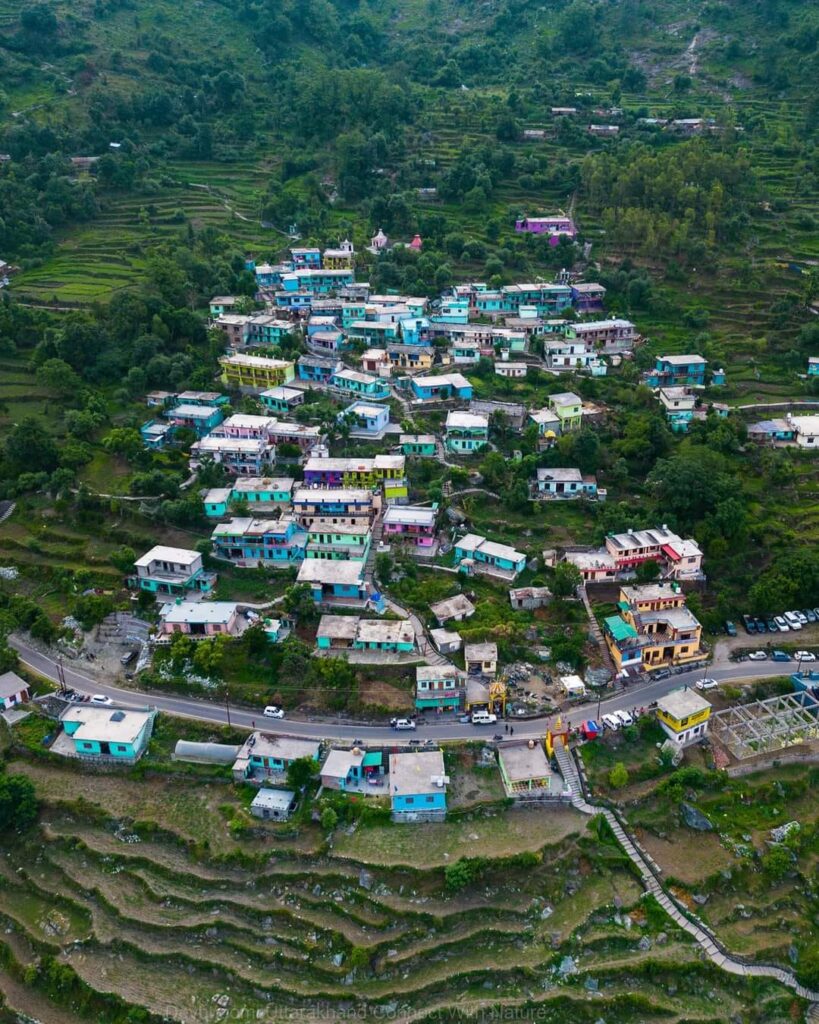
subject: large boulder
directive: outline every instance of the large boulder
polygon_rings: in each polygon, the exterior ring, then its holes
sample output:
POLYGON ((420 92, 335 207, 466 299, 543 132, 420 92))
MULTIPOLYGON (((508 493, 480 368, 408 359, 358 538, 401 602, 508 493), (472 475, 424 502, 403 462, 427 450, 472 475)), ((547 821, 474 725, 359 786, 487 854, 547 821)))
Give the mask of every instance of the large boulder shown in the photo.
POLYGON ((714 826, 706 815, 692 804, 682 801, 680 805, 681 813, 685 824, 691 829, 699 831, 712 831, 714 826))

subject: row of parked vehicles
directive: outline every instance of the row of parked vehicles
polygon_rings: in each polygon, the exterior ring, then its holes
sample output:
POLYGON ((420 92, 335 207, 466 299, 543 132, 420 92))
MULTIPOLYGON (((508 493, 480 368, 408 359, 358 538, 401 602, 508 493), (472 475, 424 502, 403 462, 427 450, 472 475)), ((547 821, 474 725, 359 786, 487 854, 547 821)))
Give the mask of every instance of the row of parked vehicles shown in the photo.
MULTIPOLYGON (((802 629, 805 625, 819 622, 819 608, 807 608, 803 610, 787 611, 780 615, 763 618, 751 616, 746 614, 741 617, 742 624, 745 630, 749 635, 782 632, 797 631, 802 629)), ((725 622, 726 633, 730 636, 737 636, 736 627, 732 621, 725 622)))
POLYGON ((614 731, 633 725, 635 720, 634 715, 624 710, 620 710, 609 713, 606 713, 601 716, 601 720, 607 729, 614 731))

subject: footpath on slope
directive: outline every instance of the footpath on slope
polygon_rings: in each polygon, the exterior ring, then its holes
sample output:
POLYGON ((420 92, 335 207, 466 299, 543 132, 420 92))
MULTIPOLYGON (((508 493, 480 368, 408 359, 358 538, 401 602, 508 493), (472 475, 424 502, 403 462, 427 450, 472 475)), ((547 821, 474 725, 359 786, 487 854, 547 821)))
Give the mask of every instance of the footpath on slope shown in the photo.
MULTIPOLYGON (((675 923, 694 938, 711 962, 727 972, 746 977, 768 977, 777 980, 813 1004, 819 1003, 819 992, 810 990, 801 984, 791 972, 774 965, 748 963, 730 955, 707 926, 685 913, 661 885, 654 869, 650 866, 646 855, 641 852, 634 836, 629 834, 618 816, 611 809, 591 803, 586 799, 573 753, 561 744, 555 747, 556 760, 565 781, 571 788, 573 806, 585 815, 603 815, 623 850, 639 871, 645 890, 653 896, 675 923)), ((813 1005, 808 1013, 810 1022, 818 1018, 817 1005, 813 1005)))

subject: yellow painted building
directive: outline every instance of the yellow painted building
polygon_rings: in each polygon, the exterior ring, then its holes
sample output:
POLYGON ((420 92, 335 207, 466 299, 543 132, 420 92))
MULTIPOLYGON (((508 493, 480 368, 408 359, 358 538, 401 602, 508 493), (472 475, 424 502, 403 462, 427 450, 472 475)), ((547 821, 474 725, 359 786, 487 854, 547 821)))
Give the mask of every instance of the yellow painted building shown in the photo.
POLYGON ((638 667, 648 670, 682 664, 700 659, 703 655, 701 644, 701 624, 685 605, 685 596, 676 583, 622 587, 619 600, 620 615, 608 617, 604 622, 604 637, 618 672, 638 667))
POLYGON ((657 701, 657 718, 666 734, 680 747, 699 740, 706 734, 711 711, 711 704, 692 689, 686 687, 671 692, 657 701))
POLYGON ((241 353, 221 357, 219 361, 222 368, 222 381, 228 388, 250 388, 264 390, 289 383, 295 378, 294 362, 241 353))

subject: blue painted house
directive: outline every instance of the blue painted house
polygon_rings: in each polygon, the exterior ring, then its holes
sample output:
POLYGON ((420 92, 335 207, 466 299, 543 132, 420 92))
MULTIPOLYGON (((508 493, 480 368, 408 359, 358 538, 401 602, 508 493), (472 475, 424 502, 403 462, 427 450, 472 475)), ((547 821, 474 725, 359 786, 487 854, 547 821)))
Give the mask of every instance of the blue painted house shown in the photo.
POLYGON ((440 750, 389 754, 389 787, 393 821, 407 823, 442 821, 446 818, 447 807, 446 796, 449 779, 445 772, 443 754, 440 750))
MULTIPOLYGON (((712 371, 711 376, 711 384, 714 386, 723 386, 726 382, 726 375, 723 368, 717 368, 712 371)), ((819 367, 819 360, 816 365, 819 367)))
POLYGON ((374 437, 380 437, 390 421, 390 410, 389 405, 372 404, 360 401, 349 406, 338 415, 339 422, 345 421, 353 432, 374 437))
POLYGON ((383 596, 371 592, 365 580, 363 563, 357 560, 337 560, 307 559, 302 562, 298 572, 297 581, 309 585, 314 602, 318 605, 361 608, 371 603, 379 612, 384 606, 383 596))
POLYGON ((428 345, 430 338, 430 320, 426 317, 415 317, 401 320, 400 325, 401 340, 406 345, 411 345, 415 346, 428 345))
POLYGON ((494 317, 500 315, 504 310, 504 298, 502 292, 498 291, 485 291, 476 293, 475 300, 475 307, 478 315, 494 317))
POLYGON ((302 562, 305 557, 308 537, 306 532, 294 518, 284 516, 277 520, 259 520, 248 517, 234 518, 225 523, 217 525, 211 535, 214 555, 244 566, 285 566, 302 562))
POLYGON ((320 249, 316 248, 291 248, 290 252, 293 269, 305 267, 314 268, 320 268, 322 264, 321 253, 320 249))
POLYGON ((468 297, 459 297, 453 298, 441 298, 439 309, 430 317, 431 322, 436 323, 444 323, 467 324, 469 319, 469 301, 468 297))
POLYGON ((335 372, 343 369, 343 364, 339 359, 329 356, 323 356, 309 353, 298 357, 297 363, 297 375, 300 380, 322 383, 328 383, 335 372))
POLYGON ((152 451, 162 451, 172 442, 174 431, 174 425, 167 423, 161 423, 152 419, 142 424, 140 428, 140 433, 145 449, 152 451))
POLYGON ((415 398, 423 400, 444 400, 455 398, 470 401, 473 395, 472 385, 461 373, 452 373, 437 376, 419 377, 413 378, 410 385, 415 398))
POLYGON ((807 373, 809 377, 819 376, 819 357, 809 357, 808 362, 807 373))
POLYGON ((85 759, 130 765, 135 764, 147 748, 156 715, 156 710, 117 709, 112 706, 96 706, 85 704, 75 704, 66 708, 60 719, 63 730, 73 745, 73 756, 85 759))
POLYGON ((578 468, 538 468, 536 476, 534 491, 534 497, 546 499, 569 499, 585 497, 598 498, 598 490, 596 476, 583 476, 578 468))
POLYGON ((293 312, 308 311, 311 307, 313 296, 312 292, 304 291, 283 290, 275 292, 275 304, 277 308, 293 312))
POLYGON ((698 355, 670 355, 656 357, 655 367, 645 373, 645 382, 652 387, 677 386, 702 386, 705 382, 706 359, 698 355))
POLYGON ((284 415, 288 415, 304 403, 305 392, 301 389, 283 386, 278 386, 262 392, 259 396, 259 401, 267 411, 284 415))

